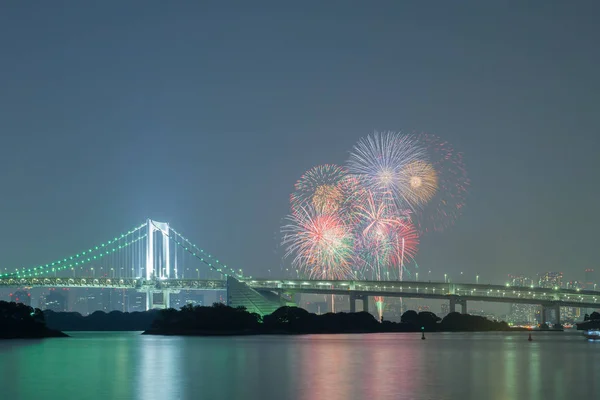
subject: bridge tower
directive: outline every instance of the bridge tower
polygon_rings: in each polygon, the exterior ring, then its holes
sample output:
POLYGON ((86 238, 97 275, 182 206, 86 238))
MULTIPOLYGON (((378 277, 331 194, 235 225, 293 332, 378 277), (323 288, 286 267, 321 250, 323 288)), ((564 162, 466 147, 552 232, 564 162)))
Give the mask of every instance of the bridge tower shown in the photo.
POLYGON ((159 222, 148 219, 147 222, 147 239, 146 256, 145 279, 150 280, 154 278, 161 279, 170 278, 170 272, 169 236, 169 224, 164 222, 159 222), (154 253, 155 245, 155 232, 160 232, 162 240, 162 259, 158 269, 155 262, 156 258, 154 253))
POLYGON ((170 294, 178 292, 170 289, 161 287, 160 281, 170 278, 171 270, 169 232, 169 224, 165 222, 160 222, 149 219, 147 221, 147 238, 146 249, 145 272, 145 280, 140 291, 146 293, 146 310, 157 308, 170 308, 170 294), (156 293, 161 294, 163 300, 159 305, 154 302, 156 293), (158 259, 155 253, 155 244, 161 244, 161 250, 158 259), (156 232, 160 233, 161 242, 155 243, 156 232))

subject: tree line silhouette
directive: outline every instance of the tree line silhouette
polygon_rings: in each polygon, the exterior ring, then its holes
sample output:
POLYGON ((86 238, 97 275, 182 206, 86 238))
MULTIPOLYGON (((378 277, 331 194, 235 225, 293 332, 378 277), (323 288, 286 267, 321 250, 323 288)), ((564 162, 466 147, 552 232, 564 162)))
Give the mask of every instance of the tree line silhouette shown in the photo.
POLYGON ((36 309, 21 303, 0 301, 0 339, 29 338, 62 337, 66 335, 59 331, 49 329, 46 325, 44 315, 40 309, 36 309))
POLYGON ((357 333, 380 332, 493 331, 511 330, 505 322, 492 321, 483 317, 453 312, 442 319, 431 312, 406 311, 402 316, 400 322, 379 321, 371 314, 366 312, 314 314, 298 307, 283 306, 269 315, 262 316, 247 311, 244 307, 233 308, 218 302, 211 306, 199 306, 187 305, 178 310, 174 309, 156 310, 129 313, 117 311, 105 312, 97 311, 87 316, 74 312, 41 311, 19 303, 11 303, 0 301, 0 338, 61 336, 61 331, 144 331, 148 334, 179 335, 297 334, 322 333, 357 333))
POLYGON ((511 329, 506 322, 491 321, 483 317, 452 312, 443 319, 430 312, 416 312, 411 310, 404 313, 399 323, 388 321, 377 321, 373 315, 367 312, 314 314, 298 307, 283 306, 272 313, 263 317, 255 313, 250 313, 243 307, 233 308, 216 302, 212 307, 186 305, 179 311, 174 309, 160 310, 147 334, 174 335, 278 334, 357 333, 382 332, 489 331, 502 331, 511 329))

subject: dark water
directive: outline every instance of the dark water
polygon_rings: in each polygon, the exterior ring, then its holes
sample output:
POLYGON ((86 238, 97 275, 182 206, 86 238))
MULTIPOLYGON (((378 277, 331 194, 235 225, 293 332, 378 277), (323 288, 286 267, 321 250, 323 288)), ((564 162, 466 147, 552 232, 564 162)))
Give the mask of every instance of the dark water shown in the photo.
POLYGON ((48 339, 41 341, 0 341, 0 400, 55 399, 142 399, 146 400, 197 399, 328 399, 500 399, 597 399, 600 395, 600 343, 587 342, 580 335, 551 333, 534 335, 534 342, 528 343, 526 334, 429 334, 425 342, 416 334, 332 335, 290 337, 274 336, 222 338, 189 338, 142 336, 131 333, 74 333, 71 339, 48 339))

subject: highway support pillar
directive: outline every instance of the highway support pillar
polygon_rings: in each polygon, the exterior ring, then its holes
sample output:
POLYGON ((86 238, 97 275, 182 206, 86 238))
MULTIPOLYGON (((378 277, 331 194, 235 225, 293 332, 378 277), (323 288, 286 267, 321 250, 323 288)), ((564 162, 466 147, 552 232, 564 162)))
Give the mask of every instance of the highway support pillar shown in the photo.
POLYGON ((349 296, 350 302, 350 311, 351 313, 355 313, 356 311, 356 297, 354 294, 350 294, 349 296))
POLYGON ((461 313, 466 315, 467 311, 467 303, 466 299, 462 299, 457 296, 451 296, 449 300, 449 310, 452 314, 452 312, 456 312, 456 306, 457 304, 461 306, 461 313))
POLYGON ((171 308, 170 307, 170 291, 168 290, 164 290, 163 293, 164 308, 167 309, 171 308))
POLYGON ((153 291, 151 290, 147 290, 146 293, 146 311, 152 310, 152 309, 154 305, 153 296, 153 291))
POLYGON ((353 312, 352 313, 356 312, 356 301, 358 300, 362 300, 363 306, 363 311, 369 312, 368 296, 363 294, 351 294, 349 295, 350 301, 350 312, 353 312))

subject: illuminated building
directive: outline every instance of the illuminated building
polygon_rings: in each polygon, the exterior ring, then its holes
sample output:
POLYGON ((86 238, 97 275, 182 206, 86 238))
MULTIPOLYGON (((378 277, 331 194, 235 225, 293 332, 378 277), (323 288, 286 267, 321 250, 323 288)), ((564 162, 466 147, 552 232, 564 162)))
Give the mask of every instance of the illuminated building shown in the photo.
POLYGON ((113 304, 111 304, 112 309, 110 311, 115 310, 123 312, 129 312, 129 303, 130 297, 129 290, 125 289, 114 289, 114 293, 112 294, 113 300, 113 304))
POLYGON ((187 304, 191 304, 195 306, 205 306, 204 295, 195 291, 187 290, 181 290, 179 294, 171 296, 171 307, 177 309, 181 308, 187 304))
POLYGON ((533 285, 534 285, 534 280, 530 278, 523 275, 510 275, 509 273, 508 278, 509 278, 508 282, 510 286, 523 287, 529 287, 533 285))
POLYGON ((102 310, 102 304, 100 294, 100 290, 98 289, 87 289, 87 296, 86 294, 87 302, 87 314, 91 314, 96 311, 101 310, 102 310))
POLYGON ((137 312, 146 311, 146 297, 145 293, 137 292, 137 291, 131 294, 133 295, 130 297, 129 310, 131 312, 137 312))
POLYGON ((594 290, 594 286, 596 283, 595 273, 594 269, 590 268, 586 268, 588 269, 585 269, 585 277, 584 281, 585 285, 588 290, 594 290))
POLYGON ((75 302, 74 302, 72 311, 79 313, 82 315, 87 315, 88 311, 87 296, 83 295, 81 297, 81 295, 77 297, 76 296, 75 302))
POLYGON ((563 272, 546 272, 539 275, 539 287, 546 288, 562 287, 563 272))
POLYGON ((57 312, 63 312, 67 311, 67 297, 66 293, 62 293, 54 289, 50 289, 49 294, 45 298, 45 309, 51 310, 57 312))
POLYGON ((566 283, 566 288, 569 289, 582 289, 584 288, 584 284, 582 282, 576 281, 570 281, 566 283))
POLYGON ((441 304, 441 314, 443 315, 447 315, 449 312, 449 304, 446 302, 445 302, 441 304))
POLYGON ((516 325, 528 325, 536 322, 536 312, 539 307, 535 305, 523 304, 511 304, 509 313, 507 317, 509 322, 516 325))
POLYGON ((20 303, 24 304, 28 306, 31 306, 31 294, 28 292, 24 290, 18 290, 15 292, 10 294, 10 299, 11 302, 20 303))

